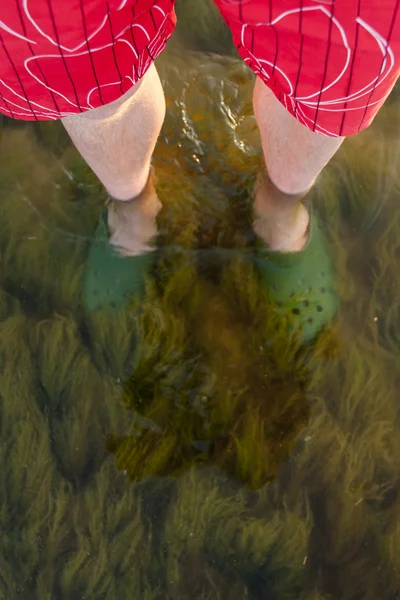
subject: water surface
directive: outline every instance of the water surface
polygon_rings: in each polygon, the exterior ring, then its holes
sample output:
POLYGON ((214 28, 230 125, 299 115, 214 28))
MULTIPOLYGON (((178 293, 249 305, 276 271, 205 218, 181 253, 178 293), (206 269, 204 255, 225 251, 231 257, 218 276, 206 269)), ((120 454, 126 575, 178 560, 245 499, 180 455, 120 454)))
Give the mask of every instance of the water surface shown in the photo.
POLYGON ((370 129, 346 142, 312 191, 315 209, 335 252, 341 305, 335 324, 307 349, 301 349, 282 333, 266 290, 261 290, 255 273, 241 258, 242 249, 251 245, 251 189, 261 163, 260 144, 251 108, 253 76, 235 55, 223 26, 205 3, 200 9, 189 1, 181 5, 180 31, 158 63, 167 98, 167 117, 154 158, 161 201, 158 276, 150 286, 140 314, 132 308, 117 317, 85 319, 80 302, 83 265, 105 195, 100 184, 78 156, 59 123, 25 124, 3 119, 0 140, 0 528, 0 598, 58 599, 339 600, 394 600, 400 597, 400 247, 399 108, 396 90, 370 129), (212 258, 209 247, 239 250, 229 264, 212 258))

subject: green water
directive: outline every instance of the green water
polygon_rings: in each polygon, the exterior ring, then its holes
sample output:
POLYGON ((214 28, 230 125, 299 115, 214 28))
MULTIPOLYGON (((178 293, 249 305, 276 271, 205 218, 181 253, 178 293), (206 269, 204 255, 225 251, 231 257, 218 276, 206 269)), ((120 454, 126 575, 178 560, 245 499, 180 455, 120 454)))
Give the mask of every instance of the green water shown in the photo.
POLYGON ((265 290, 260 289, 256 275, 238 259, 226 266, 208 260, 207 245, 241 248, 249 242, 250 193, 262 156, 251 108, 252 74, 235 56, 224 28, 204 3, 190 29, 188 22, 194 3, 181 4, 181 29, 158 64, 167 95, 167 117, 155 156, 160 200, 158 278, 149 287, 140 313, 132 309, 112 318, 84 319, 80 303, 83 265, 105 193, 70 144, 58 123, 25 124, 2 120, 0 148, 0 598, 35 600, 190 600, 394 600, 400 597, 400 214, 399 138, 400 116, 396 91, 369 130, 347 141, 322 176, 313 194, 314 205, 334 250, 341 304, 335 324, 310 347, 302 351, 281 332, 265 290))

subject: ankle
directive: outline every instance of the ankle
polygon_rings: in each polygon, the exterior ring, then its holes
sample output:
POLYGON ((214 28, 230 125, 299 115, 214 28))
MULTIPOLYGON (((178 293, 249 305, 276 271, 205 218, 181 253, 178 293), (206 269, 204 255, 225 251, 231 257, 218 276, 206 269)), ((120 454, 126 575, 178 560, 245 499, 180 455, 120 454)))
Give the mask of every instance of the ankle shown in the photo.
POLYGON ((160 211, 161 204, 158 198, 155 186, 156 184, 156 178, 153 166, 151 166, 146 179, 145 184, 137 187, 138 193, 135 195, 125 199, 121 199, 120 197, 111 196, 111 201, 115 211, 122 216, 131 214, 133 212, 147 214, 152 216, 160 211))
POLYGON ((265 168, 258 176, 256 182, 254 192, 254 208, 256 213, 260 216, 265 216, 277 218, 281 217, 286 218, 296 214, 302 200, 308 192, 311 186, 307 189, 291 194, 281 191, 273 182, 269 176, 265 168))
POLYGON ((308 190, 297 194, 287 194, 278 189, 270 179, 266 171, 258 176, 254 192, 254 229, 257 234, 268 246, 272 251, 293 252, 301 250, 306 243, 308 235, 309 213, 301 201, 308 190))
POLYGON ((155 184, 155 176, 153 170, 151 170, 146 184, 144 188, 137 197, 124 201, 116 199, 111 199, 108 208, 108 225, 110 236, 110 243, 118 247, 121 254, 130 255, 141 254, 151 250, 151 244, 157 232, 156 217, 161 208, 161 203, 157 195, 155 184))

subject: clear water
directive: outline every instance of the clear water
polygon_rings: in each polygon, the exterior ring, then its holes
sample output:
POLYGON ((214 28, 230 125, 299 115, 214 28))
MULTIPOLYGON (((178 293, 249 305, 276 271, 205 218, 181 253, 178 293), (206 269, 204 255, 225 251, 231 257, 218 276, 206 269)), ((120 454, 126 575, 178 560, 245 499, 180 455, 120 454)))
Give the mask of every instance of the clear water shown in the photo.
POLYGON ((227 265, 211 260, 207 248, 214 245, 241 250, 249 241, 251 188, 262 156, 251 108, 252 75, 234 54, 225 30, 205 3, 201 11, 190 1, 181 6, 180 30, 158 65, 165 87, 169 113, 154 157, 161 201, 158 279, 150 288, 140 314, 131 309, 115 318, 84 319, 80 303, 83 264, 105 194, 56 123, 24 124, 3 120, 0 141, 0 599, 110 599, 393 600, 400 597, 400 245, 399 110, 396 90, 370 129, 345 143, 313 191, 314 205, 335 253, 341 304, 334 326, 305 351, 292 344, 279 331, 272 308, 254 273, 238 259, 227 265))

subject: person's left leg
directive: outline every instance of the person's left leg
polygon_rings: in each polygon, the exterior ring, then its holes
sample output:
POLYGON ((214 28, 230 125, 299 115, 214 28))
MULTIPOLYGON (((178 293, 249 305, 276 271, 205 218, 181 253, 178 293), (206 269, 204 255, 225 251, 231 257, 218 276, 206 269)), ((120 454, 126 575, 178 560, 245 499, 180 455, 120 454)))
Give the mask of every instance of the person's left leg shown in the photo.
POLYGON ((329 0, 320 6, 312 0, 273 0, 263 3, 253 0, 233 2, 229 0, 214 0, 231 32, 239 53, 257 76, 254 92, 254 111, 260 131, 266 168, 263 184, 258 186, 255 201, 258 231, 272 250, 293 251, 302 249, 307 217, 299 201, 309 189, 320 172, 337 150, 346 136, 357 133, 369 125, 393 87, 400 73, 400 3, 389 0, 383 4, 378 0, 370 0, 362 5, 356 0, 329 0))
POLYGON ((383 4, 378 0, 360 3, 356 0, 329 0, 320 6, 312 0, 272 0, 264 3, 254 0, 231 2, 227 0, 214 0, 231 31, 239 53, 258 77, 254 92, 254 112, 260 130, 265 166, 254 193, 254 228, 258 235, 256 259, 261 282, 268 290, 278 309, 282 309, 285 320, 300 331, 302 341, 311 340, 334 316, 338 303, 335 288, 335 276, 330 249, 313 211, 309 213, 301 201, 346 136, 357 133, 369 125, 395 83, 400 73, 400 3, 389 0, 383 4))
POLYGON ((265 170, 259 178, 254 197, 255 231, 266 243, 271 250, 286 252, 300 251, 306 243, 309 215, 302 201, 321 171, 342 144, 344 137, 329 137, 311 131, 294 118, 282 105, 261 79, 257 78, 254 89, 253 100, 254 112, 260 132, 265 163, 265 170))

